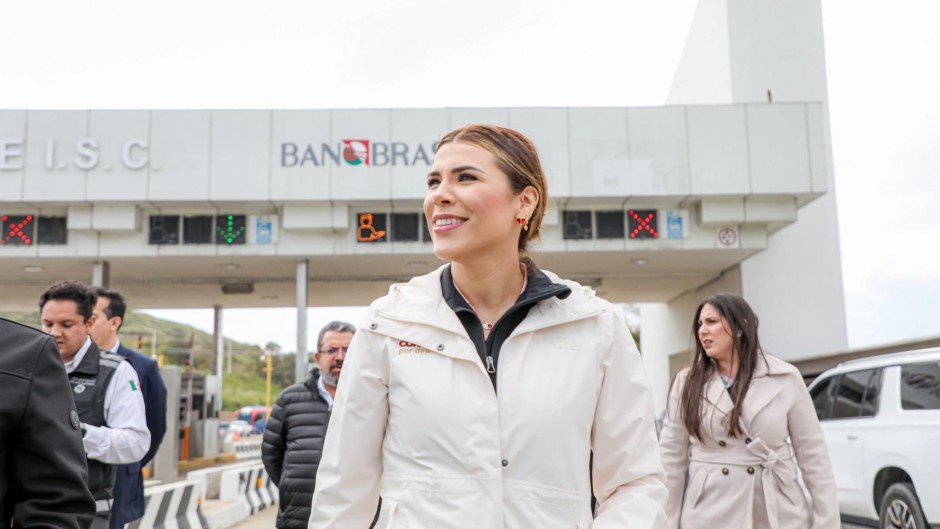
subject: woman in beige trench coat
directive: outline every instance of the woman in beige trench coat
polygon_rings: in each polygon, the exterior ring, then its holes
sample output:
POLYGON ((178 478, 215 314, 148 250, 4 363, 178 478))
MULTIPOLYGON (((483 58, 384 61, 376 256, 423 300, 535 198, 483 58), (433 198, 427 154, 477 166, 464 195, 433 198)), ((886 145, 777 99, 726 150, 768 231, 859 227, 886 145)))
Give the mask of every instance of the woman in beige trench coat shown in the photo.
POLYGON ((739 296, 720 294, 705 299, 694 313, 693 332, 696 341, 693 365, 679 372, 671 390, 660 445, 670 496, 666 507, 668 529, 708 529, 722 527, 765 529, 839 529, 840 523, 835 484, 827 447, 810 398, 800 372, 793 366, 761 351, 757 332, 758 320, 748 304, 739 296), (806 491, 799 483, 797 467, 802 475, 806 491))

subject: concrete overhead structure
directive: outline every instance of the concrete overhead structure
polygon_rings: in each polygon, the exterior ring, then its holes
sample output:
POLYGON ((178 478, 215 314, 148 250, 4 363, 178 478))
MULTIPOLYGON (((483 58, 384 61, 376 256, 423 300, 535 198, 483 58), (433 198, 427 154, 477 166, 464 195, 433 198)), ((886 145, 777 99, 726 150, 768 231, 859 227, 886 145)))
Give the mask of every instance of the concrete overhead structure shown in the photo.
MULTIPOLYGON (((760 318, 761 340, 765 350, 791 361, 822 357, 848 349, 830 134, 821 1, 815 0, 780 2, 769 0, 699 0, 667 104, 672 105, 702 104, 731 105, 766 102, 771 106, 806 103, 818 104, 822 126, 808 148, 816 153, 810 163, 817 164, 827 192, 798 210, 795 222, 768 236, 766 249, 725 270, 722 277, 670 299, 666 304, 641 306, 643 351, 649 351, 648 368, 658 389, 666 382, 661 377, 687 361, 691 343, 691 319, 698 303, 708 295, 722 291, 741 293, 751 304, 760 318), (669 369, 661 363, 669 357, 669 369)), ((784 166, 800 162, 790 154, 774 161, 784 166)))
MULTIPOLYGON (((540 148, 549 180, 550 201, 542 241, 532 254, 542 267, 591 286, 610 301, 642 303, 642 349, 662 403, 673 364, 689 349, 689 322, 700 297, 717 290, 743 293, 760 313, 766 349, 792 360, 844 350, 846 338, 825 87, 821 18, 818 0, 780 3, 763 0, 701 1, 667 106, 643 108, 532 108, 204 111, 0 111, 0 213, 6 217, 0 251, 0 309, 35 307, 37 295, 53 281, 68 278, 110 283, 139 308, 242 307, 362 305, 385 293, 389 284, 439 267, 419 212, 436 140, 453 128, 476 121, 511 126, 529 134, 540 148)), ((306 335, 299 332, 298 343, 305 349, 306 335)))

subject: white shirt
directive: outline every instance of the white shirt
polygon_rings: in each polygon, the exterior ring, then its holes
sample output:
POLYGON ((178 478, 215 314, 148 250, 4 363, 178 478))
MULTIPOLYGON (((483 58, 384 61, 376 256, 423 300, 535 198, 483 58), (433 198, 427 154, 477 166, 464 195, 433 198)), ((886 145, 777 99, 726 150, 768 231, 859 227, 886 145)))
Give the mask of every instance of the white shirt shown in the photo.
MULTIPOLYGON (((139 461, 143 458, 150 446, 150 433, 146 425, 145 407, 136 372, 128 362, 122 361, 116 369, 105 394, 104 415, 106 426, 86 425, 87 431, 83 440, 84 449, 88 458, 111 464, 126 464, 139 461)), ((65 363, 66 373, 71 373, 81 362, 91 345, 91 339, 87 337, 85 342, 72 361, 65 363)))
POLYGON ((318 377, 317 382, 317 386, 320 393, 326 401, 328 405, 329 409, 332 409, 334 400, 332 395, 328 392, 323 381, 322 377, 318 377))

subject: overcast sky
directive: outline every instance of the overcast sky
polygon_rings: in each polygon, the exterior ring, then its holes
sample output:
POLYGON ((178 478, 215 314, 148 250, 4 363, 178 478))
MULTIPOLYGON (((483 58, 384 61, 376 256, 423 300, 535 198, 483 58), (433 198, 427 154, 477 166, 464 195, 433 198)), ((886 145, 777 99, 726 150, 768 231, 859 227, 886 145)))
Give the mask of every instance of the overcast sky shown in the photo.
MULTIPOLYGON (((163 1, 159 2, 32 0, 28 2, 3 1, 0 16, 0 108, 353 108, 495 106, 657 106, 665 101, 696 3, 692 0, 474 1, 411 0, 343 2, 163 1)), ((936 0, 823 0, 834 159, 850 348, 940 335, 940 31, 940 3, 936 0)), ((226 310, 223 331, 232 338, 253 343, 279 342, 286 351, 295 349, 293 309, 226 310)), ((358 323, 365 311, 310 309, 311 332, 335 316, 358 323)), ((212 331, 211 311, 152 311, 212 331)))

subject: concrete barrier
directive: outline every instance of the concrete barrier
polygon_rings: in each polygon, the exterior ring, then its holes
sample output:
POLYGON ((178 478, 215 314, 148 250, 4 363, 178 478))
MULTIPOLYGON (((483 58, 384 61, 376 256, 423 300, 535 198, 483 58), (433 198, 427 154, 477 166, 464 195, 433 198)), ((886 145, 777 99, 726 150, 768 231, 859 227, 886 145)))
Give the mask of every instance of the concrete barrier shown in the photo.
POLYGON ((200 507, 203 491, 201 482, 188 480, 168 484, 146 487, 144 492, 145 506, 145 512, 142 518, 126 526, 129 529, 208 529, 208 524, 201 514, 200 507))
POLYGON ((232 468, 222 472, 220 479, 219 500, 226 500, 243 498, 250 508, 250 513, 254 514, 276 503, 277 499, 276 487, 274 487, 261 464, 239 468, 232 468))
POLYGON ((203 483, 203 497, 206 499, 218 499, 221 485, 221 476, 223 472, 227 470, 240 469, 257 466, 257 461, 247 460, 237 462, 233 462, 229 464, 190 471, 186 473, 186 479, 192 481, 198 481, 203 483))
POLYGON ((256 461, 247 460, 228 465, 198 470, 187 474, 187 480, 202 484, 206 500, 203 505, 202 510, 208 529, 227 529, 256 513, 277 503, 277 490, 264 470, 263 465, 256 461))

